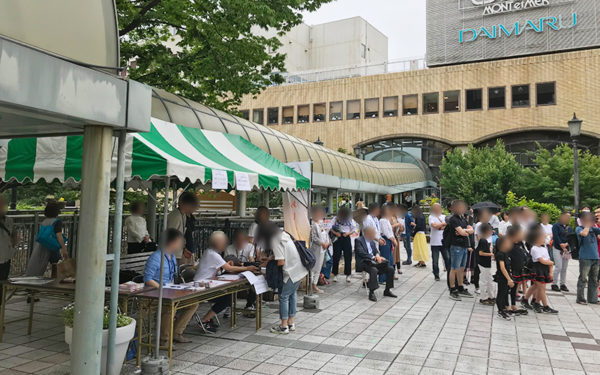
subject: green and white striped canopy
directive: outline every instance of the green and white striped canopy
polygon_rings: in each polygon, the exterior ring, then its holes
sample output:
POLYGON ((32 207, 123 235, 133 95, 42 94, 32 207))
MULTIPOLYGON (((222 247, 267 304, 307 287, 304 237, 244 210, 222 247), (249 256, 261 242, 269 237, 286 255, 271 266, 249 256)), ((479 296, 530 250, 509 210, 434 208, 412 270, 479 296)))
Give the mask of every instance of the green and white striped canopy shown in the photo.
MULTIPOLYGON (((213 173, 217 176, 227 176, 228 185, 235 189, 237 181, 249 180, 249 186, 274 190, 304 190, 310 188, 310 181, 286 165, 239 136, 230 134, 185 127, 153 118, 150 133, 136 133, 127 135, 125 158, 125 177, 127 181, 134 179, 148 180, 154 178, 170 176, 183 181, 206 183, 213 180, 213 173)), ((83 145, 83 136, 24 138, 0 141, 0 178, 5 181, 15 180, 19 182, 28 181, 36 182, 41 179, 47 181, 58 180, 62 182, 70 180, 77 182, 81 181, 81 172, 83 145)), ((116 173, 116 138, 113 147, 113 178, 116 173)))

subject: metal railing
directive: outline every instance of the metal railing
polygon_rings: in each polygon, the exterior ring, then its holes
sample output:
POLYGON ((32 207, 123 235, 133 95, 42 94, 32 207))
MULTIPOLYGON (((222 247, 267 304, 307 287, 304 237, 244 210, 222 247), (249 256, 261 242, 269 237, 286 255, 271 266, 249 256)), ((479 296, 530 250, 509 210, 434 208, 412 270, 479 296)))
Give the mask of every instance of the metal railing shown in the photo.
POLYGON ((283 76, 284 81, 281 85, 299 84, 313 82, 347 78, 360 77, 381 74, 421 70, 428 68, 424 58, 416 58, 405 60, 393 60, 385 63, 356 66, 349 66, 337 67, 326 69, 312 70, 297 72, 291 72, 279 73, 283 76))

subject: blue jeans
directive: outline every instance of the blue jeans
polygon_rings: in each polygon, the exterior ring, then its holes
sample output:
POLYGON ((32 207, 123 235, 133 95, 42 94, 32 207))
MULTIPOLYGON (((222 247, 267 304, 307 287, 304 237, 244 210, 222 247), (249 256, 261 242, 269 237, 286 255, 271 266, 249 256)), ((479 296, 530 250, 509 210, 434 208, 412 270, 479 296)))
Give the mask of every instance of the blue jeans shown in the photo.
POLYGON ((403 234, 402 236, 403 242, 407 255, 407 262, 412 262, 412 251, 411 236, 406 234, 403 234))
POLYGON ((431 246, 432 257, 433 265, 433 273, 435 277, 439 277, 439 256, 441 252, 443 260, 444 266, 448 271, 450 268, 450 257, 449 252, 447 248, 443 246, 431 246))
POLYGON ((598 303, 598 276, 600 264, 600 260, 583 259, 579 259, 579 268, 580 272, 577 284, 577 300, 582 301, 586 300, 585 295, 585 289, 587 285, 587 302, 592 303, 598 303))
POLYGON ((297 308, 297 292, 300 282, 295 283, 289 278, 288 281, 284 283, 281 293, 279 296, 280 319, 287 319, 295 316, 297 308))
POLYGON ((451 258, 451 269, 455 270, 458 269, 464 269, 467 263, 468 249, 464 247, 456 246, 452 245, 450 248, 451 258))

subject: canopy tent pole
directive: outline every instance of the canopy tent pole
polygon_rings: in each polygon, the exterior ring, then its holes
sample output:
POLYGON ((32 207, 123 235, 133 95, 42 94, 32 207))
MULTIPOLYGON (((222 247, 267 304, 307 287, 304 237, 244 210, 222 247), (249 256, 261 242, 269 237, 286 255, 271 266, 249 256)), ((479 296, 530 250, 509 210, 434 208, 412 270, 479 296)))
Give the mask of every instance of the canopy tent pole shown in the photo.
MULTIPOLYGON (((108 344, 107 348, 106 369, 111 369, 115 354, 114 354, 117 324, 120 261, 122 235, 123 197, 124 193, 125 152, 126 131, 120 130, 118 138, 117 163, 117 172, 115 184, 116 192, 113 233, 113 256, 111 284, 109 319, 108 344)), ((119 375, 117 374, 108 374, 111 375, 119 375)))
POLYGON ((101 356, 106 267, 105 258, 108 239, 109 196, 111 177, 112 139, 112 128, 104 126, 86 126, 84 130, 81 178, 82 182, 80 222, 78 231, 77 252, 77 278, 75 294, 73 338, 71 349, 71 374, 99 374, 101 369, 101 356))
POLYGON ((268 208, 269 208, 270 202, 270 193, 268 189, 263 189, 262 196, 262 201, 263 199, 262 205, 268 208))
POLYGON ((156 227, 157 201, 157 189, 153 186, 148 190, 147 211, 147 218, 148 216, 147 224, 147 228, 150 236, 155 242, 157 239, 156 227))
POLYGON ((160 343, 160 339, 162 310, 163 288, 164 262, 164 248, 166 237, 168 208, 169 192, 170 180, 170 176, 167 176, 165 180, 164 208, 163 225, 163 232, 161 235, 160 245, 161 253, 160 274, 159 281, 159 291, 157 313, 156 334, 156 338, 155 359, 159 359, 160 343))
POLYGON ((247 193, 246 191, 236 191, 236 197, 237 201, 236 208, 236 215, 242 217, 244 217, 246 213, 247 193))

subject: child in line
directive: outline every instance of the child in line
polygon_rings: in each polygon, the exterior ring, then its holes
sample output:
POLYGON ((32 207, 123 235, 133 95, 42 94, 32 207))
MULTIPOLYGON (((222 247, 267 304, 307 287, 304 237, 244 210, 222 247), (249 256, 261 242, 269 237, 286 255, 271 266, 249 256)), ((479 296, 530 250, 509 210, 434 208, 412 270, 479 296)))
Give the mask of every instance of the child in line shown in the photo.
POLYGON ((480 272, 480 303, 486 305, 494 305, 496 294, 494 289, 492 273, 491 272, 491 263, 494 258, 492 250, 493 245, 492 244, 493 227, 488 223, 483 223, 478 226, 478 231, 479 241, 476 250, 478 254, 478 265, 480 272))
POLYGON ((495 278, 497 285, 496 303, 499 317, 505 320, 511 320, 509 309, 509 295, 512 294, 513 298, 516 293, 515 283, 512 278, 511 273, 511 259, 509 255, 513 247, 513 243, 507 235, 499 238, 496 242, 496 248, 495 259, 497 263, 497 270, 495 278))
POLYGON ((536 299, 531 305, 536 313, 545 313, 556 314, 559 312, 551 308, 548 305, 546 293, 546 283, 552 283, 553 267, 554 263, 551 261, 546 245, 546 233, 540 224, 530 228, 528 235, 528 243, 532 244, 531 253, 531 257, 533 262, 532 268, 535 274, 533 284, 529 289, 524 298, 526 302, 532 296, 536 299))
MULTIPOLYGON (((516 304, 516 295, 520 285, 525 296, 527 289, 527 282, 532 279, 532 274, 528 267, 529 253, 524 243, 524 232, 521 226, 513 225, 507 231, 507 237, 509 237, 513 243, 513 248, 510 253, 512 269, 512 279, 517 285, 515 291, 515 297, 512 301, 513 304, 511 308, 514 311, 522 311, 517 309, 516 304)), ((528 308, 526 301, 523 301, 523 307, 528 308)), ((523 315, 527 313, 525 309, 523 315)))

